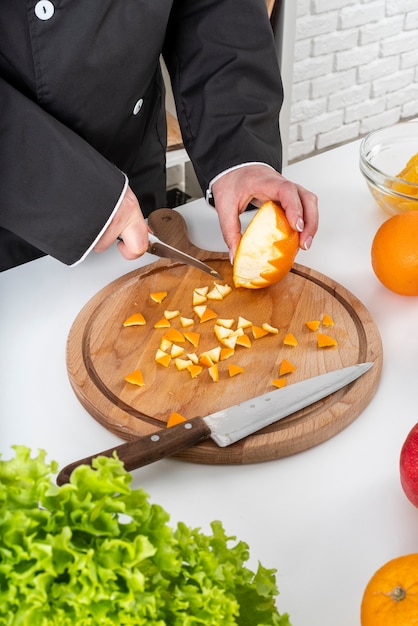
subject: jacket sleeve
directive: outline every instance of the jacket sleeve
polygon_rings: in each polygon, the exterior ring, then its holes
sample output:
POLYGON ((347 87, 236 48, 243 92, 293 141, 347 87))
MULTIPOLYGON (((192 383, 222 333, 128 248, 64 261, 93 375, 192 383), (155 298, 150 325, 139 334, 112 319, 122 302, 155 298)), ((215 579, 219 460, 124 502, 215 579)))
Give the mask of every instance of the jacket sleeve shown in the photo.
POLYGON ((206 191, 209 181, 221 172, 244 162, 263 162, 281 171, 281 144, 279 126, 279 114, 283 99, 283 92, 272 30, 268 17, 265 0, 175 0, 169 24, 164 56, 170 75, 184 142, 192 161, 202 189, 206 191))
POLYGON ((42 251, 69 265, 78 261, 95 240, 115 208, 125 184, 126 179, 123 173, 104 158, 81 138, 0 77, 0 171, 1 175, 0 226, 12 232, 42 251))

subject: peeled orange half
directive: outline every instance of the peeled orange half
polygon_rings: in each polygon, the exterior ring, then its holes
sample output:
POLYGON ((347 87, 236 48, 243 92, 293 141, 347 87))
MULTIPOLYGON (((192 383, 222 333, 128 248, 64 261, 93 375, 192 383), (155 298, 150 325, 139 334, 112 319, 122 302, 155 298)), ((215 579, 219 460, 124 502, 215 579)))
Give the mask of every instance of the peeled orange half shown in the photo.
POLYGON ((282 280, 290 270, 293 264, 298 250, 299 240, 299 234, 290 227, 283 209, 276 203, 270 201, 263 204, 257 211, 244 232, 236 252, 233 267, 233 279, 235 287, 243 287, 253 289, 263 288, 282 280))

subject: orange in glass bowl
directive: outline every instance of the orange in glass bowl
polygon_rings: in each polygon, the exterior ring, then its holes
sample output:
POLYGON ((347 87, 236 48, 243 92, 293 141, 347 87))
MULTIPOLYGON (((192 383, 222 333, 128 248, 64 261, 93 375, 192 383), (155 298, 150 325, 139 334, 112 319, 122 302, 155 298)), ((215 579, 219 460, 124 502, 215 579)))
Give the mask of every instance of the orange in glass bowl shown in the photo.
POLYGON ((408 211, 418 210, 418 120, 401 123, 369 133, 362 141, 360 145, 360 169, 371 193, 379 206, 387 213, 391 215, 408 211))

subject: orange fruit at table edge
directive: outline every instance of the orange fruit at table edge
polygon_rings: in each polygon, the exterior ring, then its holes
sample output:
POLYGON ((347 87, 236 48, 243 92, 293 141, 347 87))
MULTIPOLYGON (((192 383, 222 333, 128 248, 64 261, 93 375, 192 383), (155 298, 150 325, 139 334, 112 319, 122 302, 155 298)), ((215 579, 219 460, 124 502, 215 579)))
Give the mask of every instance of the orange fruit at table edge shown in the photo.
POLYGON ((418 554, 414 553, 392 559, 376 571, 366 586, 361 603, 361 626, 412 626, 418 624, 418 554))
POLYGON ((284 211, 278 204, 268 201, 259 208, 245 230, 236 251, 233 267, 233 280, 235 287, 243 287, 254 289, 266 287, 279 281, 287 275, 291 268, 298 250, 299 242, 299 234, 291 228, 284 211))
POLYGON ((418 212, 411 211, 395 215, 386 220, 378 229, 373 240, 371 250, 371 260, 373 269, 377 277, 383 285, 393 292, 402 295, 414 296, 418 295, 418 212))

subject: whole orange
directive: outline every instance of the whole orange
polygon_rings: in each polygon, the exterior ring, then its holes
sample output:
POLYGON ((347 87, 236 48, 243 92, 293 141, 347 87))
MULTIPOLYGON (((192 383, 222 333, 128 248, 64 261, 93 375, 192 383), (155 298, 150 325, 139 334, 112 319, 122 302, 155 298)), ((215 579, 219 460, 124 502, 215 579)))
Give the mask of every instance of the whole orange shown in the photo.
POLYGON ((418 554, 414 553, 398 557, 388 562, 375 572, 366 587, 363 596, 361 606, 361 626, 417 626, 418 622, 418 554))
POLYGON ((233 267, 233 279, 235 287, 241 287, 256 289, 269 286, 285 277, 292 267, 299 245, 299 234, 292 229, 281 206, 269 200, 259 208, 245 230, 236 251, 233 267))
POLYGON ((372 267, 377 277, 383 285, 393 292, 402 295, 414 296, 418 295, 418 212, 410 211, 392 216, 382 224, 376 233, 372 243, 371 252, 372 267))

